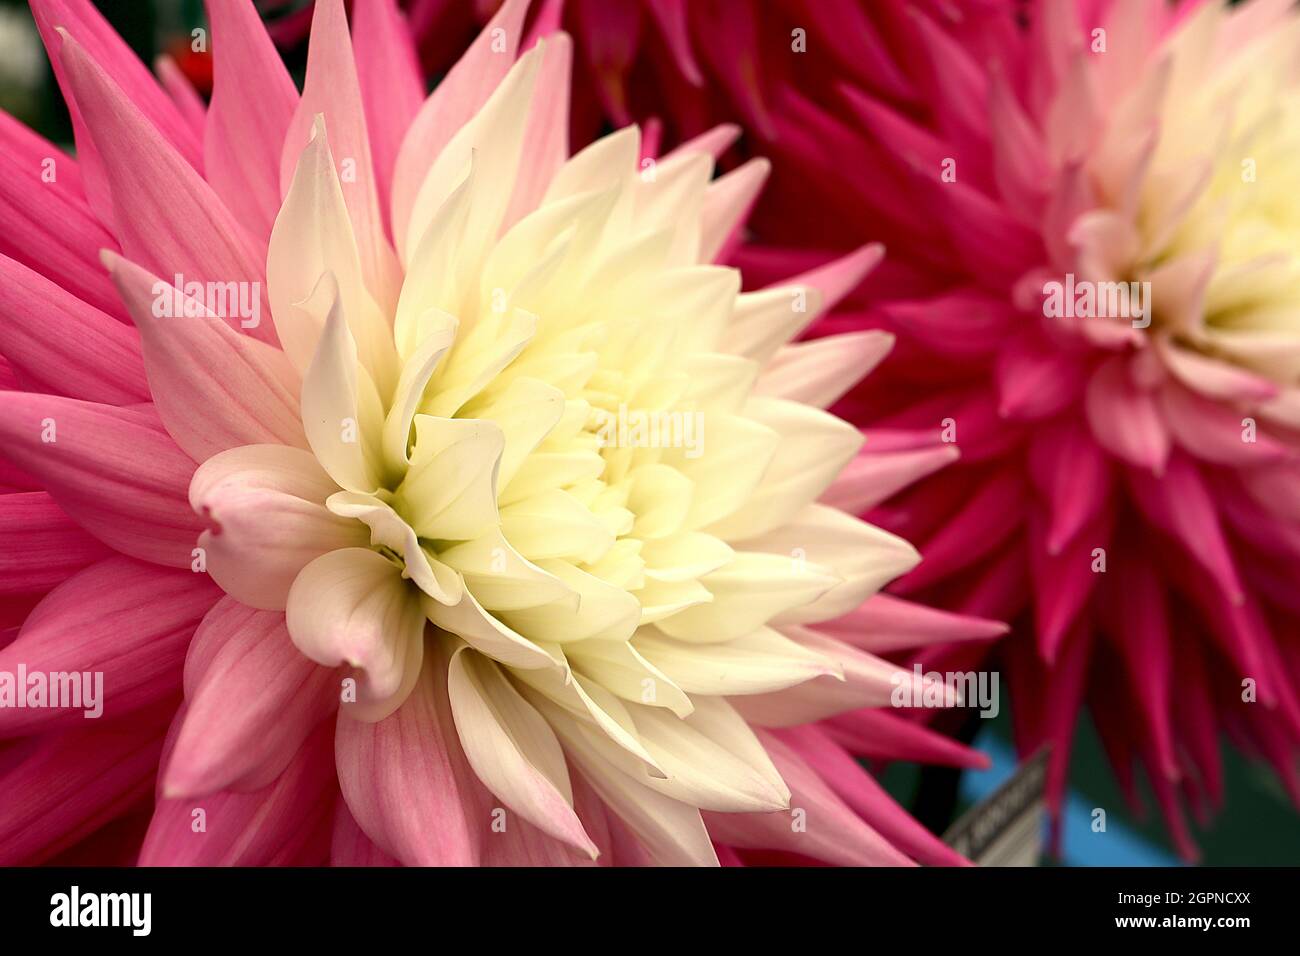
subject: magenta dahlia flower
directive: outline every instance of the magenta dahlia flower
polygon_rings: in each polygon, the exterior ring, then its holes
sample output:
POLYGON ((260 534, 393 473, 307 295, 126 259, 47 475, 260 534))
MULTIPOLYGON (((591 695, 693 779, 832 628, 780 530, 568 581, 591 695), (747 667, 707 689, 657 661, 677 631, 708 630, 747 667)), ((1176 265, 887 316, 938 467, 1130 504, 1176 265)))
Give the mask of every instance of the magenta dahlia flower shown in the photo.
MULTIPOLYGON (((601 7, 659 27, 638 47, 619 44, 626 30, 606 23, 603 44, 577 32, 587 50, 607 50, 604 103, 613 116, 656 116, 688 136, 702 123, 739 118, 776 168, 752 224, 765 244, 742 247, 734 259, 750 277, 775 276, 872 238, 889 250, 873 281, 810 331, 813 336, 886 328, 900 339, 885 366, 833 409, 923 455, 960 448, 960 462, 897 494, 871 517, 918 543, 925 561, 891 590, 964 611, 1018 622, 1000 650, 1010 671, 1016 733, 1024 750, 1055 744, 1048 798, 1059 805, 1076 717, 1086 703, 1128 792, 1140 762, 1183 853, 1194 854, 1180 814, 1183 799, 1200 815, 1222 799, 1219 733, 1271 763, 1298 804, 1297 745, 1300 740, 1300 384, 1297 262, 1300 14, 1291 0, 1167 3, 1162 0, 975 0, 906 4, 791 0, 760 17, 754 4, 625 2, 601 7), (658 102, 645 97, 650 76, 667 76, 658 102)), ((974 661, 985 651, 973 644, 955 652, 931 648, 925 660, 974 661)), ((595 5, 574 3, 576 25, 595 5)), ((873 503, 831 496, 842 508, 873 503)))
POLYGON ((248 0, 210 2, 215 89, 208 108, 175 75, 161 88, 84 0, 33 0, 33 10, 73 116, 77 160, 0 117, 0 449, 0 559, 5 617, 0 667, 0 861, 279 864, 739 863, 774 859, 856 864, 963 862, 892 802, 850 754, 971 765, 979 755, 881 709, 919 679, 877 655, 903 647, 996 636, 1002 628, 875 593, 918 561, 912 546, 826 502, 827 488, 860 504, 898 487, 863 451, 860 431, 824 411, 885 355, 891 337, 868 330, 841 336, 832 349, 786 343, 857 284, 880 256, 869 246, 797 280, 743 295, 736 269, 712 264, 746 214, 764 163, 710 181, 724 129, 646 165, 635 126, 568 155, 571 41, 563 34, 524 38, 525 0, 509 0, 427 100, 407 30, 392 0, 358 3, 350 32, 341 0, 316 4, 304 90, 298 94, 248 0))

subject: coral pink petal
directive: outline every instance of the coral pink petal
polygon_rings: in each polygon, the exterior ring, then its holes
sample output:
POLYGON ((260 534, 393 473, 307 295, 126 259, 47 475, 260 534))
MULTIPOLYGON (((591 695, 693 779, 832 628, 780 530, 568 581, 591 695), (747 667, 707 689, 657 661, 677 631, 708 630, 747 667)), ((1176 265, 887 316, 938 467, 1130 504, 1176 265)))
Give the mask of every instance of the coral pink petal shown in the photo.
POLYGON ((1171 438, 1153 395, 1138 388, 1131 379, 1125 358, 1117 357, 1104 362, 1093 374, 1087 388, 1085 408, 1093 436, 1103 447, 1124 461, 1160 474, 1164 469, 1171 448, 1171 438))
MULTIPOLYGON (((337 793, 331 757, 331 726, 325 722, 298 749, 281 774, 261 790, 249 793, 221 792, 207 795, 201 800, 160 798, 141 849, 139 864, 143 866, 251 866, 324 865, 327 855, 327 845, 337 793)), ((183 708, 176 721, 183 721, 186 715, 183 708)))
POLYGON ((111 554, 110 550, 69 518, 45 491, 0 494, 0 594, 41 594, 63 581, 80 569, 111 554))
POLYGON ((140 111, 141 120, 193 169, 202 168, 202 142, 149 71, 88 0, 32 0, 32 12, 71 115, 73 128, 90 204, 103 223, 114 224, 118 211, 111 198, 111 173, 106 170, 102 144, 95 141, 89 131, 96 128, 97 118, 80 98, 80 92, 68 63, 64 60, 59 30, 71 35, 110 82, 140 111))
POLYGON ((100 248, 117 248, 117 243, 87 205, 76 160, 0 111, 0 253, 11 257, 97 309, 116 317, 125 315, 110 282, 97 265, 100 248))
POLYGON ((225 596, 209 611, 196 631, 185 665, 186 713, 162 777, 162 792, 169 797, 201 797, 218 790, 254 791, 271 783, 282 772, 316 726, 339 706, 340 674, 306 659, 290 641, 282 613, 252 610, 225 596))
MULTIPOLYGON (((186 282, 241 282, 261 292, 261 315, 269 316, 264 287, 265 246, 250 236, 212 189, 163 137, 76 40, 68 37, 60 51, 60 57, 103 162, 117 219, 116 228, 126 256, 159 276, 183 275, 186 282)), ((272 323, 262 322, 249 333, 266 341, 275 341, 272 323)))
POLYGON ((358 826, 345 801, 340 799, 336 804, 330 851, 330 865, 345 867, 400 867, 399 861, 380 850, 358 826))
POLYGON ((44 486, 67 513, 93 535, 124 554, 171 567, 188 567, 193 559, 192 552, 202 524, 189 507, 186 493, 194 465, 160 427, 150 405, 137 409, 122 409, 55 396, 0 391, 0 446, 10 462, 42 479, 44 486))
POLYGON ((973 769, 987 769, 989 762, 987 755, 962 744, 901 715, 878 709, 864 709, 831 718, 822 725, 831 738, 856 756, 889 761, 902 760, 973 769))
POLYGON ((300 378, 283 351, 234 331, 229 324, 139 266, 107 251, 103 257, 139 330, 149 382, 160 418, 177 444, 198 463, 227 448, 265 443, 307 447, 299 406, 300 378), (155 312, 160 287, 178 311, 178 317, 159 317, 155 312))
POLYGON ((837 476, 821 497, 821 502, 853 514, 864 513, 920 479, 939 470, 961 458, 956 444, 944 443, 921 448, 892 451, 882 450, 876 435, 867 435, 867 444, 837 476))
POLYGON ((75 844, 147 797, 152 787, 164 736, 166 715, 174 705, 170 702, 129 719, 87 726, 36 739, 33 746, 21 749, 20 758, 0 776, 0 790, 6 797, 0 804, 0 865, 36 864, 75 844))
MULTIPOLYGON (((103 673, 102 713, 105 720, 115 719, 173 695, 179 687, 185 653, 196 626, 220 593, 205 575, 156 567, 117 555, 81 570, 50 592, 28 616, 17 639, 0 653, 0 671, 14 673, 20 663, 30 672, 103 673)), ((0 709, 0 735, 41 731, 58 726, 82 726, 86 708, 5 708, 0 709)))
POLYGON ((298 103, 298 93, 251 0, 207 0, 213 47, 213 93, 208 111, 204 143, 206 179, 232 213, 262 242, 266 241, 281 203, 279 171, 285 135, 298 103))
MULTIPOLYGON (((403 137, 424 101, 425 85, 411 33, 396 0, 374 0, 353 6, 353 48, 373 159, 382 220, 388 224, 393 170, 403 137)), ((567 90, 564 100, 567 107, 567 90)))
POLYGON ((139 403, 151 400, 140 350, 139 336, 124 324, 75 297, 54 282, 10 258, 0 255, 0 350, 12 365, 22 371, 24 378, 45 390, 83 400, 116 405, 139 403), (33 321, 33 315, 40 315, 41 321, 33 321))
POLYGON ((791 792, 791 810, 766 813, 725 814, 708 812, 702 814, 711 837, 717 842, 740 848, 785 850, 837 865, 854 866, 913 866, 913 862, 860 818, 802 758, 797 750, 771 733, 760 731, 759 738, 791 792), (792 816, 795 809, 803 812, 802 822, 792 816))
POLYGON ((776 283, 781 286, 811 286, 821 293, 821 310, 826 313, 848 296, 879 263, 884 255, 884 247, 876 243, 872 243, 802 274, 776 283))
POLYGON ((1007 634, 1008 626, 1000 622, 965 616, 908 601, 890 594, 876 594, 849 614, 835 620, 819 624, 818 629, 872 653, 883 654, 896 650, 957 641, 984 640, 1007 634))
POLYGON ((967 866, 972 864, 930 832, 898 805, 871 776, 821 729, 811 725, 777 732, 820 776, 832 790, 890 843, 924 865, 967 866))
POLYGON ((469 811, 473 797, 468 791, 470 784, 478 786, 459 747, 446 689, 446 658, 429 645, 420 678, 403 704, 390 716, 373 724, 356 720, 341 711, 336 730, 336 759, 342 794, 361 828, 382 850, 409 865, 476 865, 480 856, 478 832, 471 829, 469 811))

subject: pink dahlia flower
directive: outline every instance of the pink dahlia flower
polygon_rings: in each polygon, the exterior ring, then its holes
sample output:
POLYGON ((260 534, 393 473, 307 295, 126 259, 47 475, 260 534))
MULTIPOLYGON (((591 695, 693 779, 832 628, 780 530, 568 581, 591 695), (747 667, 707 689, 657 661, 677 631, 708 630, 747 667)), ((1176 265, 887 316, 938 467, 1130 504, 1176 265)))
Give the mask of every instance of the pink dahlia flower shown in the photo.
POLYGON ((562 33, 524 41, 525 0, 509 0, 427 100, 407 31, 392 1, 358 3, 351 32, 340 0, 316 4, 304 91, 295 90, 249 0, 210 3, 215 91, 206 109, 175 75, 161 88, 84 0, 34 0, 33 9, 73 116, 76 162, 7 118, 0 119, 0 424, 4 461, 0 524, 4 619, 0 682, 25 702, 0 708, 0 861, 280 864, 734 863, 774 858, 864 865, 962 862, 889 799, 850 754, 971 764, 979 756, 881 709, 911 675, 876 655, 902 647, 998 635, 1000 628, 875 593, 918 561, 911 546, 825 502, 827 493, 864 499, 894 490, 860 453, 861 433, 824 411, 888 351, 889 335, 860 330, 826 347, 786 343, 858 283, 879 257, 873 246, 777 287, 742 295, 736 269, 711 264, 741 221, 766 168, 759 162, 710 182, 723 129, 647 166, 633 126, 568 156, 570 40, 562 33), (103 681, 94 721, 62 699, 81 673, 103 681))
MULTIPOLYGON (((626 2, 602 7, 659 26, 662 35, 611 59, 616 92, 602 94, 612 115, 657 113, 689 135, 700 122, 740 118, 775 164, 773 181, 752 222, 764 245, 741 248, 735 260, 749 276, 778 275, 831 250, 882 239, 889 253, 873 280, 811 334, 889 328, 900 341, 885 366, 834 408, 869 431, 911 435, 916 456, 959 447, 962 460, 892 498, 872 518, 918 543, 925 561, 892 588, 954 609, 1018 622, 999 650, 1010 669, 1016 732, 1024 751, 1055 743, 1048 796, 1059 805, 1074 725, 1085 702, 1127 790, 1140 762, 1183 853, 1194 854, 1180 814, 1181 797, 1200 815, 1222 799, 1219 733, 1273 764, 1292 799, 1300 803, 1300 599, 1300 308, 1297 258, 1300 17, 1292 0, 1168 3, 1157 0, 920 3, 786 2, 760 17, 756 4, 626 2), (645 76, 674 76, 659 104, 644 100, 645 76)), ((933 648, 924 659, 969 663, 984 652, 974 644, 954 653, 933 648)), ((627 31, 606 24, 604 45, 578 34, 589 50, 615 48, 627 31)))

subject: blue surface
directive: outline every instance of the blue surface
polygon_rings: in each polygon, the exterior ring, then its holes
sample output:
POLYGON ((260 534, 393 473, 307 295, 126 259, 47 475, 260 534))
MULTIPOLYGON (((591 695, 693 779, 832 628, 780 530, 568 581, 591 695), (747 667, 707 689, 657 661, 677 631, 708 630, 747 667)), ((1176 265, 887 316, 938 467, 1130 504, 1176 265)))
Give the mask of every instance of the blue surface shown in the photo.
MULTIPOLYGON (((1185 865, 1178 858, 1151 844, 1124 824, 1117 813, 1107 812, 1106 832, 1096 833, 1092 832, 1092 814, 1095 804, 1072 791, 1068 795, 1062 821, 1062 863, 1071 866, 1117 866, 1152 867, 1185 865)), ((988 755, 993 763, 989 770, 968 770, 962 773, 960 794, 963 800, 975 803, 988 797, 1012 775, 1016 767, 1016 759, 1012 748, 1001 738, 990 732, 982 732, 974 742, 974 746, 988 755)))

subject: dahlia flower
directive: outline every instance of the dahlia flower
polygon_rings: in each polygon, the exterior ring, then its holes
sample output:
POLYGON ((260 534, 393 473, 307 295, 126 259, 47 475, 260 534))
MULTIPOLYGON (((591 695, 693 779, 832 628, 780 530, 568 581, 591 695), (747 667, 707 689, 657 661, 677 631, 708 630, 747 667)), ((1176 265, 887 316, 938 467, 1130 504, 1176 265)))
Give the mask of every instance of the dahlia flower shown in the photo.
POLYGON ((972 764, 978 755, 880 709, 911 675, 877 655, 901 647, 1000 634, 1000 628, 875 593, 918 560, 911 545, 821 500, 830 488, 862 499, 894 491, 889 472, 860 455, 861 432, 824 411, 889 350, 888 334, 864 330, 811 346, 786 343, 860 281, 880 256, 870 245, 804 277, 744 295, 736 269, 710 264, 739 227, 766 169, 761 161, 710 181, 726 128, 646 165, 634 125, 567 155, 571 40, 560 32, 521 45, 526 0, 509 0, 427 100, 406 27, 391 0, 357 4, 351 32, 340 0, 316 3, 304 89, 298 94, 248 0, 210 2, 215 88, 208 108, 173 74, 165 92, 83 0, 33 0, 33 9, 73 117, 77 162, 3 117, 0 188, 0 424, 5 462, 0 531, 6 618, 0 672, 104 674, 102 723, 63 707, 0 707, 0 858, 187 863, 732 863, 777 858, 859 864, 962 862, 891 801, 849 754, 972 764))
MULTIPOLYGON (((609 102, 640 104, 688 134, 700 120, 740 118, 775 164, 773 181, 752 222, 762 244, 742 247, 734 259, 750 277, 781 274, 833 249, 882 239, 889 255, 873 280, 810 335, 888 328, 900 341, 884 367, 832 409, 872 433, 894 432, 902 448, 960 448, 961 460, 902 492, 871 515, 878 523, 917 542, 925 562, 891 588, 953 609, 1017 622, 999 652, 1010 671, 1017 738, 1026 752, 1054 743, 1048 800, 1059 807, 1075 722, 1085 702, 1130 798, 1140 762, 1182 853, 1195 853, 1181 816, 1184 799, 1199 816, 1223 799, 1219 733, 1272 764, 1291 798, 1300 804, 1300 658, 1297 571, 1300 566, 1300 379, 1296 281, 1300 16, 1291 0, 1165 3, 1160 0, 1050 0, 945 2, 913 4, 783 3, 760 18, 753 4, 646 4, 677 25, 618 58, 609 102), (1057 308, 1062 290, 1133 282, 1132 316, 1057 308), (677 77, 663 87, 692 92, 648 105, 637 98, 650 74, 677 77), (796 29, 805 34, 805 53, 790 45, 796 29)), ((971 644, 956 652, 932 648, 922 658, 968 667, 985 649, 971 644)))

